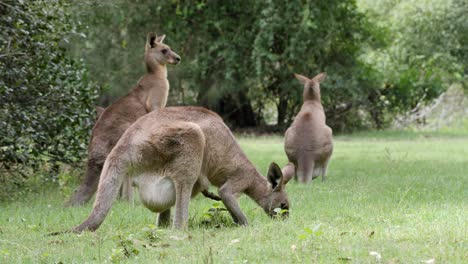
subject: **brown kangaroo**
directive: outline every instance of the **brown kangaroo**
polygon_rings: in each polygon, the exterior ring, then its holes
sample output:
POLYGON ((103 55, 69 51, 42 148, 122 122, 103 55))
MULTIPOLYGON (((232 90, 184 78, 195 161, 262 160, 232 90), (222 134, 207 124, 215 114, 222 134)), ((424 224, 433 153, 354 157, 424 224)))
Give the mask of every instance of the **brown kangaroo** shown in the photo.
POLYGON ((96 120, 98 120, 100 116, 101 116, 105 109, 105 108, 98 106, 96 106, 95 109, 96 109, 96 113, 97 115, 96 120))
POLYGON ((290 126, 285 133, 285 151, 290 162, 282 169, 286 177, 290 177, 295 174, 297 179, 303 183, 307 183, 318 176, 322 176, 322 180, 326 179, 327 167, 333 150, 332 135, 332 129, 326 125, 326 120, 324 111, 320 97, 320 83, 326 77, 326 73, 321 73, 311 79, 295 73, 295 77, 304 85, 303 98, 304 101, 301 109, 290 126))
POLYGON ((218 187, 219 195, 235 222, 242 225, 247 225, 247 220, 236 199, 236 194, 245 193, 259 205, 271 216, 276 215, 275 208, 290 209, 285 187, 290 178, 283 177, 281 169, 274 162, 270 166, 267 179, 260 174, 241 149, 228 128, 217 114, 201 107, 166 107, 152 112, 139 119, 127 130, 107 157, 101 174, 95 202, 91 214, 83 223, 70 231, 77 232, 85 230, 94 231, 101 225, 118 193, 119 188, 126 174, 132 178, 134 185, 138 187, 142 203, 150 210, 158 213, 158 225, 167 225, 170 220, 170 208, 175 205, 175 215, 172 228, 182 229, 187 227, 189 202, 191 197, 208 188, 210 184, 218 187))
MULTIPOLYGON (((147 72, 138 82, 127 95, 119 99, 108 107, 99 115, 98 119, 93 128, 88 148, 88 159, 86 175, 81 184, 78 190, 66 205, 74 206, 83 204, 90 200, 97 188, 101 171, 105 160, 108 155, 126 129, 140 117, 156 109, 160 109, 166 105, 169 89, 169 83, 167 79, 167 73, 166 64, 178 64, 181 58, 167 46, 163 42, 165 35, 158 36, 154 33, 149 33, 146 40, 144 59, 147 68, 147 72)), ((123 185, 124 195, 129 199, 132 193, 130 186, 123 185)))

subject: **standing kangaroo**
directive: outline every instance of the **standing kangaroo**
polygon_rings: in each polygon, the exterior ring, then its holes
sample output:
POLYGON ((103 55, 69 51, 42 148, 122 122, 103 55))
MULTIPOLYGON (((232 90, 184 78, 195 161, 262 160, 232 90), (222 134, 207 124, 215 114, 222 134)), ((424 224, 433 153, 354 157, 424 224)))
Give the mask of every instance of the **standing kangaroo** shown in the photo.
POLYGON ((320 83, 326 77, 326 73, 321 73, 311 79, 295 73, 295 77, 304 85, 303 98, 304 101, 300 111, 295 118, 292 124, 285 133, 285 151, 288 157, 289 162, 283 170, 285 176, 290 177, 295 174, 297 179, 303 183, 307 183, 318 176, 322 176, 322 180, 325 180, 328 164, 333 151, 332 132, 331 128, 326 125, 326 119, 320 96, 320 83))
POLYGON ((238 145, 229 129, 218 115, 206 109, 198 107, 166 107, 152 112, 139 119, 127 130, 107 157, 101 174, 95 202, 91 214, 83 223, 71 230, 78 233, 84 230, 94 231, 101 225, 118 193, 119 187, 126 174, 132 177, 134 185, 138 187, 142 203, 153 212, 158 212, 158 225, 167 225, 170 221, 170 208, 175 205, 175 215, 172 228, 182 229, 187 227, 189 202, 192 197, 201 191, 206 190, 210 184, 218 187, 219 195, 235 222, 242 225, 247 225, 247 220, 236 199, 236 194, 244 193, 254 200, 270 216, 276 215, 275 208, 290 209, 285 187, 290 178, 283 177, 282 172, 276 163, 271 164, 268 173, 268 180, 260 174, 238 145))
MULTIPOLYGON (((156 109, 160 109, 166 105, 169 89, 169 83, 167 79, 167 71, 166 64, 178 64, 181 58, 167 46, 163 42, 165 35, 158 36, 154 33, 149 33, 146 40, 144 59, 146 66, 147 72, 138 82, 127 95, 118 100, 105 109, 99 116, 93 128, 88 148, 88 159, 86 175, 81 184, 78 190, 66 205, 74 206, 83 204, 90 200, 97 188, 101 171, 107 156, 125 131, 132 124, 140 117, 156 109)), ((124 184, 123 189, 123 196, 131 197, 132 192, 131 188, 128 184, 124 184)))

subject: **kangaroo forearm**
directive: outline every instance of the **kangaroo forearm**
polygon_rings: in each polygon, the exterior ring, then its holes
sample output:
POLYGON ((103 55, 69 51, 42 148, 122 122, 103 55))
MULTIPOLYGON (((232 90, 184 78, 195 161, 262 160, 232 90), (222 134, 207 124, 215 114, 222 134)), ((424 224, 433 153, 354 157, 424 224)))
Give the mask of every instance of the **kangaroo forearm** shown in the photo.
POLYGON ((234 195, 232 194, 220 194, 223 202, 227 209, 231 215, 234 221, 235 222, 241 225, 248 225, 248 222, 246 217, 243 212, 242 212, 238 203, 234 195))
POLYGON ((216 201, 221 201, 222 199, 217 195, 207 190, 203 190, 205 191, 202 191, 202 194, 206 197, 212 199, 216 201))

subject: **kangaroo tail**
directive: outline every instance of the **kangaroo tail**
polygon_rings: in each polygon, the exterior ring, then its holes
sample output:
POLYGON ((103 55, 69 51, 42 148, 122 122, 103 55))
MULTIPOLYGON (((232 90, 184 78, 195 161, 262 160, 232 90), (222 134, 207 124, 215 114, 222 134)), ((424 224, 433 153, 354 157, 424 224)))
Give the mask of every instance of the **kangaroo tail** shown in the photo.
POLYGON ((101 174, 97 192, 95 202, 91 213, 85 221, 70 231, 79 233, 85 230, 95 231, 101 224, 104 220, 118 194, 122 182, 128 170, 129 163, 129 154, 124 151, 125 147, 123 146, 116 146, 106 160, 101 174))
POLYGON ((89 201, 96 191, 99 181, 99 176, 102 170, 103 162, 99 162, 94 159, 89 159, 87 166, 87 171, 85 177, 81 183, 78 190, 69 201, 64 204, 68 207, 71 206, 77 206, 82 205, 89 201))

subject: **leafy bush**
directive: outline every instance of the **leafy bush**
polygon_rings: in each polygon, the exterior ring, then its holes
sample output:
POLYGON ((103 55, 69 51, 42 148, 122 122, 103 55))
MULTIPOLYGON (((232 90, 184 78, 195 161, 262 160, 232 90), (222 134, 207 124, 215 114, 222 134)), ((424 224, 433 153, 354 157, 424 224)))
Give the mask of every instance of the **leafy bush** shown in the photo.
POLYGON ((374 102, 385 102, 384 110, 392 117, 396 114, 406 112, 425 102, 429 102, 447 89, 454 82, 464 82, 465 87, 468 87, 466 80, 468 73, 468 20, 468 2, 455 0, 440 1, 434 0, 421 1, 417 0, 398 1, 392 0, 360 0, 359 3, 362 9, 366 10, 371 21, 386 29, 386 37, 388 45, 382 49, 367 49, 364 54, 362 60, 371 65, 381 76, 375 90, 377 94, 372 98, 374 102))
POLYGON ((88 134, 93 123, 95 101, 99 94, 99 89, 89 81, 87 72, 82 61, 78 61, 68 58, 66 47, 70 35, 77 34, 77 24, 70 19, 68 7, 62 0, 16 1, 0 2, 0 53, 0 127, 0 151, 1 189, 12 184, 21 185, 18 174, 28 177, 26 168, 37 169, 47 162, 50 170, 57 168, 59 163, 77 163, 85 153, 88 134))

